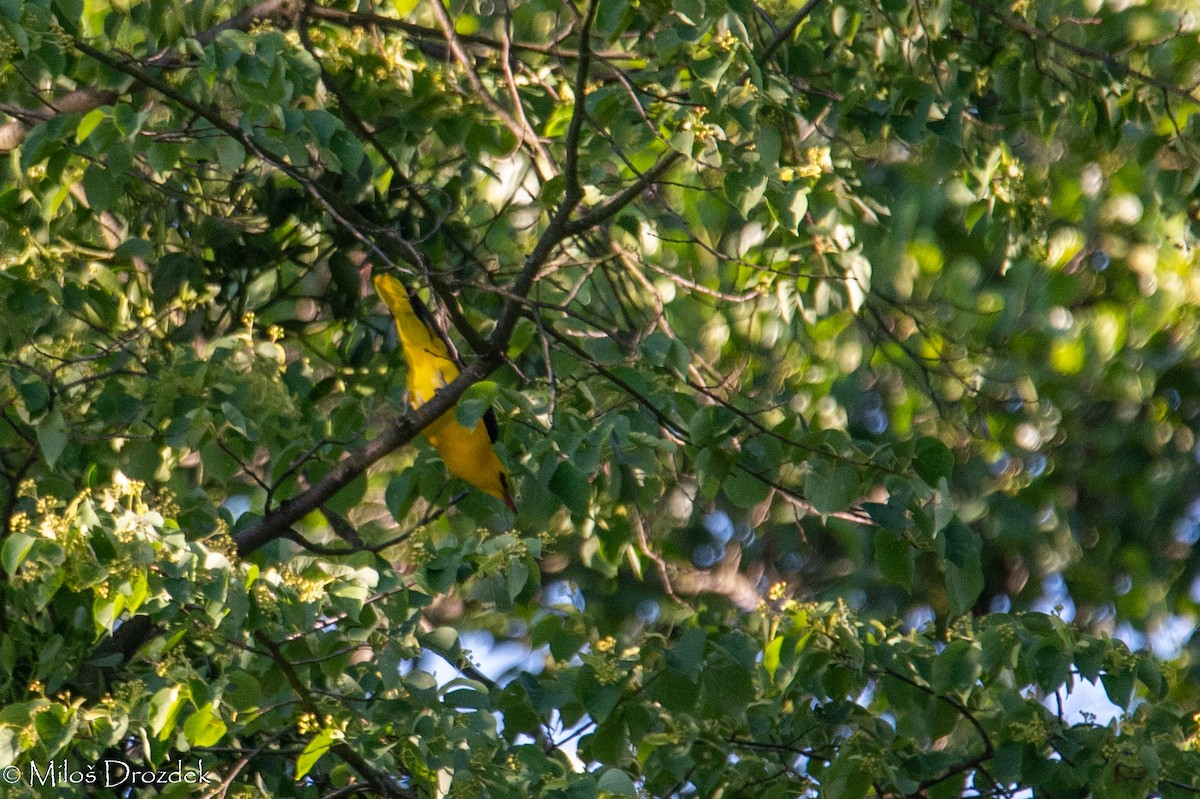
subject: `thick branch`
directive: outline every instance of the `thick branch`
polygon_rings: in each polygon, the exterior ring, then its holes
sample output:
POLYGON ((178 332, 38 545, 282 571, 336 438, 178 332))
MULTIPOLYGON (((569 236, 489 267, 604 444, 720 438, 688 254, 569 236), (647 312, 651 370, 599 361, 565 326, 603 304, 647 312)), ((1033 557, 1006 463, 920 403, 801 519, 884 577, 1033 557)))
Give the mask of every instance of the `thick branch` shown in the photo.
POLYGON ((47 110, 39 110, 26 112, 28 119, 14 119, 0 127, 0 153, 10 152, 21 144, 33 124, 49 120, 61 114, 68 114, 91 110, 114 102, 118 95, 111 91, 85 88, 73 91, 49 104, 47 110))
POLYGON ((461 396, 470 386, 486 377, 499 363, 497 357, 495 365, 483 366, 477 363, 463 370, 457 378, 438 392, 429 402, 399 419, 396 424, 343 459, 328 473, 310 487, 291 499, 284 502, 275 510, 233 536, 240 555, 244 557, 277 538, 288 536, 290 527, 309 513, 319 509, 340 490, 360 475, 370 466, 391 452, 412 440, 417 433, 443 414, 450 411, 461 396))
POLYGON ((756 609, 763 600, 757 579, 740 572, 741 551, 740 547, 730 545, 721 563, 710 569, 680 570, 674 575, 672 586, 676 594, 692 596, 704 593, 711 593, 723 596, 735 606, 746 612, 756 609))

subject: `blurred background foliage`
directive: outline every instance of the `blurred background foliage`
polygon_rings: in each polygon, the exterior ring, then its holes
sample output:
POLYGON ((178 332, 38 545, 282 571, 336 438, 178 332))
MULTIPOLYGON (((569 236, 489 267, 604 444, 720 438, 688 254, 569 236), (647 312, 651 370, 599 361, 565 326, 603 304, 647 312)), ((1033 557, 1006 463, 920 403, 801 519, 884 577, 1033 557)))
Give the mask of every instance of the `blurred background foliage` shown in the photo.
POLYGON ((1197 360, 1200 19, 1189 3, 1086 0, 805 2, 602 0, 597 3, 141 3, 0 1, 0 464, 6 618, 0 649, 12 711, 0 711, 0 759, 110 751, 160 764, 169 752, 239 742, 280 756, 231 776, 227 790, 315 796, 346 789, 348 768, 380 795, 574 795, 570 790, 799 795, 973 790, 990 796, 1032 785, 1049 795, 1194 795, 1187 757, 1197 696, 1193 636, 1200 597, 1200 368, 1197 360), (503 362, 459 404, 464 415, 494 403, 520 514, 453 482, 421 442, 364 461, 316 511, 283 521, 289 502, 304 497, 404 414, 403 368, 390 319, 368 287, 371 270, 393 270, 433 305, 467 363, 503 362), (1127 709, 1136 676, 1143 715, 1110 727, 1039 716, 1038 701, 1086 677, 1127 709), (499 713, 510 749, 485 714, 470 714, 470 749, 511 778, 467 778, 485 765, 455 761, 454 704, 425 680, 434 653, 465 670, 466 706, 499 713), (486 686, 452 629, 535 653, 517 680, 486 686), (547 723, 583 724, 582 762, 612 767, 549 780, 547 723), (714 727, 728 715, 792 758, 778 771, 753 747, 726 764, 742 733, 714 727), (979 749, 972 728, 989 714, 1034 720, 979 749), (324 707, 317 686, 358 700, 364 743, 347 745, 346 702, 324 707), (762 731, 822 697, 838 698, 809 729, 762 731), (445 723, 390 743, 396 714, 445 723), (620 672, 664 678, 618 700, 620 672), (1126 646, 1167 660, 1168 680, 1126 646), (268 721, 296 731, 271 744, 268 721), (1053 750, 1066 765, 1033 767, 1053 750), (864 780, 886 761, 899 772, 864 780))

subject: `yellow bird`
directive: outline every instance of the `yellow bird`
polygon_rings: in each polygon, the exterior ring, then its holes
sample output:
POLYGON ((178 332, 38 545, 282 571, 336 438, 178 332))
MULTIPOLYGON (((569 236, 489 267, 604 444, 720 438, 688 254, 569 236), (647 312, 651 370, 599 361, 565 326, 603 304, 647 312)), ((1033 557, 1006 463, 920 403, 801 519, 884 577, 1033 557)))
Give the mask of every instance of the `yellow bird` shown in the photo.
MULTIPOLYGON (((418 298, 409 294, 397 278, 386 274, 378 274, 374 276, 374 288, 394 316, 404 356, 408 366, 407 385, 409 405, 415 409, 432 399, 435 393, 458 376, 459 370, 444 341, 435 329, 431 315, 418 298)), ((451 474, 464 480, 476 488, 500 499, 516 514, 517 508, 510 492, 508 474, 492 448, 497 436, 497 422, 493 410, 489 409, 472 430, 459 424, 453 407, 426 427, 422 432, 439 454, 451 474)))

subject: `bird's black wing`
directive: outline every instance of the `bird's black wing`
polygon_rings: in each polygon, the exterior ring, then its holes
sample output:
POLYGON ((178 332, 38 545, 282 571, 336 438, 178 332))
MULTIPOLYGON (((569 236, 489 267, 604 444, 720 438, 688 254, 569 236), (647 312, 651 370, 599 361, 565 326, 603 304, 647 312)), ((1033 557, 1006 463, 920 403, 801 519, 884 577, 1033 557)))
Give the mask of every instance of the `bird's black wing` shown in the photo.
POLYGON ((482 418, 490 440, 494 444, 498 438, 498 423, 496 415, 493 408, 488 408, 482 418))

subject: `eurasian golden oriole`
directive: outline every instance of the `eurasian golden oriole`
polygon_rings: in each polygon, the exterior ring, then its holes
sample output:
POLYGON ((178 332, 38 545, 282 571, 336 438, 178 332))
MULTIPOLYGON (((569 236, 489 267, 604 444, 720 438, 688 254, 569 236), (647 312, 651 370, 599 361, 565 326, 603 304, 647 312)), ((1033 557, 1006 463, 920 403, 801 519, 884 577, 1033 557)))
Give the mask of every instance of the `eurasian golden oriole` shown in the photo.
MULTIPOLYGON (((416 296, 410 295, 398 279, 388 274, 376 274, 373 285, 394 317, 403 353, 408 366, 407 377, 408 403, 415 409, 432 399, 435 393, 458 376, 459 370, 427 309, 416 296)), ((423 429, 424 435, 438 452, 450 473, 478 489, 502 500, 516 514, 517 508, 510 491, 508 475, 492 447, 498 433, 495 412, 490 408, 472 430, 457 422, 456 408, 452 408, 423 429)))

